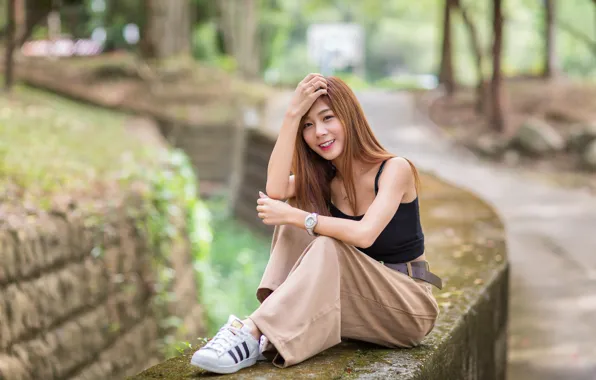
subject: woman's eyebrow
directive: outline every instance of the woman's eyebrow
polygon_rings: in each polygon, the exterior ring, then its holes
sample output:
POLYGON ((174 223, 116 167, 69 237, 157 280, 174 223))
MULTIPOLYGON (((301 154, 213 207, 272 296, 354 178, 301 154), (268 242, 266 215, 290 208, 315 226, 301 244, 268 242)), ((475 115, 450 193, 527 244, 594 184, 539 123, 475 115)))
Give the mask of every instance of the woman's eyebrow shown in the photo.
MULTIPOLYGON (((325 112, 330 111, 330 110, 331 109, 327 108, 325 109, 324 109, 318 112, 315 116, 317 116, 325 112)), ((308 115, 306 115, 304 120, 307 121, 305 120, 310 120, 310 116, 308 115)))

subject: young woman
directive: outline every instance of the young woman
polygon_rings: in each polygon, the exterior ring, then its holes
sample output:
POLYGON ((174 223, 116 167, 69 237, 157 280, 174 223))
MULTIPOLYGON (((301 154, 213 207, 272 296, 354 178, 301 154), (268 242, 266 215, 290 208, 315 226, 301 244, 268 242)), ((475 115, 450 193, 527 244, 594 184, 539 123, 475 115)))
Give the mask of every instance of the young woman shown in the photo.
POLYGON ((266 195, 260 192, 256 209, 263 223, 275 226, 270 259, 257 292, 260 307, 244 320, 231 316, 215 337, 193 355, 191 364, 218 373, 231 373, 252 365, 260 358, 269 357, 277 367, 286 367, 299 363, 340 342, 342 337, 370 342, 389 347, 411 347, 416 345, 433 329, 439 310, 430 285, 441 287, 441 280, 430 272, 424 252, 424 239, 419 216, 417 171, 409 161, 386 151, 373 135, 357 99, 349 87, 338 78, 309 73, 298 85, 269 161, 266 195))

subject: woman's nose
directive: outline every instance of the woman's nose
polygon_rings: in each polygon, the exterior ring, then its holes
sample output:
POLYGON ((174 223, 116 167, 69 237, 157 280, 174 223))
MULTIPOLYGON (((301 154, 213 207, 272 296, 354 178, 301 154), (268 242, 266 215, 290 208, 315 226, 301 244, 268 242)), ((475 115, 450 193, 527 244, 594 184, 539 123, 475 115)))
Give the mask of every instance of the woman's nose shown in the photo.
POLYGON ((324 125, 318 124, 316 126, 316 135, 319 136, 323 136, 327 134, 327 130, 324 125))

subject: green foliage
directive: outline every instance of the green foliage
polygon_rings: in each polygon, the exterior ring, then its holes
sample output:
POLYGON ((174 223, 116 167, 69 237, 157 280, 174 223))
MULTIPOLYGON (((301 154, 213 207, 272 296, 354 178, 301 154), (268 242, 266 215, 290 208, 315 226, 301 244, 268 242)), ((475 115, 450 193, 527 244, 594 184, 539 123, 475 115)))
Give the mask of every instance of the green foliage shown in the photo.
POLYGON ((343 80, 352 90, 357 91, 363 90, 367 89, 371 87, 370 83, 361 77, 352 73, 339 72, 334 74, 336 76, 343 80))
POLYGON ((397 78, 391 77, 386 77, 374 82, 373 87, 390 90, 416 90, 426 88, 416 78, 410 77, 397 78))
POLYGON ((193 32, 192 44, 193 50, 193 56, 203 61, 208 62, 216 61, 218 57, 221 53, 217 47, 217 24, 213 21, 209 21, 195 26, 193 32))
POLYGON ((211 276, 206 279, 205 289, 209 294, 202 295, 208 304, 209 313, 208 318, 208 329, 210 335, 214 334, 228 318, 229 314, 234 314, 242 318, 250 314, 259 306, 255 294, 268 259, 270 246, 270 239, 257 235, 233 218, 227 211, 227 200, 224 196, 210 199, 206 202, 213 217, 211 223, 214 232, 211 246, 210 263, 211 276))
MULTIPOLYGON (((180 215, 184 215, 186 223, 186 235, 190 240, 194 268, 198 277, 199 299, 204 307, 208 333, 211 337, 227 319, 230 314, 245 316, 255 310, 258 305, 255 293, 268 258, 270 244, 267 239, 257 236, 234 220, 227 212, 227 201, 225 197, 214 198, 205 203, 197 197, 196 178, 188 158, 181 150, 171 150, 165 158, 165 168, 145 174, 144 181, 151 184, 142 214, 147 216, 138 226, 146 232, 155 252, 155 266, 160 269, 157 300, 161 306, 174 296, 170 292, 170 285, 175 275, 167 263, 170 255, 171 242, 184 237, 172 222, 180 215)), ((173 328, 172 333, 164 337, 164 352, 169 356, 176 354, 179 350, 188 346, 176 339, 176 330, 181 328, 182 321, 164 315, 164 326, 173 328)))
MULTIPOLYGON (((162 350, 166 357, 174 356, 180 348, 177 336, 183 332, 182 319, 167 314, 167 306, 174 298, 172 283, 176 275, 171 266, 171 257, 175 243, 181 243, 180 239, 188 239, 194 264, 197 286, 202 292, 198 301, 208 305, 204 297, 208 296, 210 290, 205 290, 205 286, 211 273, 211 267, 209 255, 212 236, 210 225, 210 214, 204 203, 198 198, 197 180, 188 157, 180 150, 172 149, 160 155, 161 164, 157 170, 150 171, 132 170, 120 179, 123 184, 139 180, 150 185, 141 210, 130 210, 137 218, 137 228, 145 235, 153 253, 153 264, 157 274, 156 295, 155 300, 156 312, 161 321, 161 326, 166 333, 163 338, 162 350)), ((210 309, 206 307, 206 311, 209 316, 210 309)))

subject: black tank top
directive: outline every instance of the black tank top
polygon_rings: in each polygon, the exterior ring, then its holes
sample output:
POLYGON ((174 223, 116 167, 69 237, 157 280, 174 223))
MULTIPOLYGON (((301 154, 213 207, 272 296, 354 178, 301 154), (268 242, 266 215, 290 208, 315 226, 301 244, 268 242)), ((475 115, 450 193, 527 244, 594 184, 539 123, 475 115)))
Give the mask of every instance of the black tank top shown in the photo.
MULTIPOLYGON (((381 233, 370 247, 366 248, 355 247, 376 260, 391 263, 401 263, 410 261, 420 256, 424 253, 424 236, 420 221, 418 197, 414 201, 400 204, 395 214, 381 233)), ((330 213, 334 217, 356 220, 361 220, 365 215, 355 216, 347 215, 342 212, 329 201, 330 213)), ((378 181, 386 161, 383 161, 375 178, 375 196, 378 192, 378 181)))

